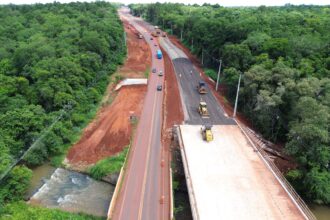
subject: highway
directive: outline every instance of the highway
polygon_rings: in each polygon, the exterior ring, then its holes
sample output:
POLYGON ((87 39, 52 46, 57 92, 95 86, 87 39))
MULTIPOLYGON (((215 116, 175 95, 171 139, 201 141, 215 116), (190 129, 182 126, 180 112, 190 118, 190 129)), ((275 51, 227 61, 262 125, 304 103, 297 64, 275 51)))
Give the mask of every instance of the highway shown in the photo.
MULTIPOLYGON (((167 53, 172 60, 180 92, 186 127, 196 129, 193 131, 182 132, 183 142, 182 150, 189 153, 183 158, 188 157, 185 169, 187 182, 194 180, 188 187, 191 202, 194 201, 192 207, 196 207, 195 217, 204 216, 203 219, 213 219, 219 217, 237 219, 245 218, 254 219, 280 219, 285 216, 289 216, 289 219, 301 219, 301 211, 291 195, 278 179, 263 157, 259 155, 257 150, 252 148, 235 121, 227 116, 215 97, 211 88, 207 88, 208 93, 203 95, 199 94, 196 87, 202 79, 201 75, 183 52, 171 43, 169 39, 160 37, 159 44, 167 53), (201 124, 211 124, 220 129, 212 147, 201 139, 199 131, 201 124), (209 118, 202 118, 197 110, 200 99, 208 104, 209 118), (222 198, 223 204, 217 205, 209 199, 213 197, 215 202, 222 198), (204 162, 204 169, 200 163, 201 158, 210 158, 204 162), (219 170, 219 162, 222 169, 218 177, 214 176, 219 170), (190 154, 189 149, 198 149, 190 154), (245 186, 246 194, 241 193, 245 186), (264 208, 259 208, 263 205, 270 207, 264 208), (208 189, 210 194, 205 193, 208 189), (206 170, 210 173, 208 177, 206 170)), ((144 219, 149 220, 170 219, 169 197, 168 164, 163 167, 164 157, 166 162, 161 144, 162 106, 163 92, 155 92, 157 84, 164 84, 163 78, 154 74, 149 77, 148 90, 140 120, 132 147, 127 169, 124 180, 114 213, 113 219, 144 219)), ((150 32, 154 30, 153 26, 139 18, 133 17, 122 12, 121 16, 128 20, 144 37, 150 45, 152 52, 152 66, 164 70, 163 60, 156 59, 156 52, 153 41, 150 41, 150 32)))
POLYGON ((184 108, 186 108, 187 116, 185 116, 185 123, 193 125, 209 124, 216 125, 214 124, 224 125, 228 125, 235 124, 234 120, 226 116, 223 110, 214 96, 210 88, 207 88, 208 94, 199 94, 197 87, 198 83, 202 80, 200 74, 189 59, 185 58, 177 58, 172 61, 174 66, 177 77, 181 90, 181 95, 184 101, 184 108), (210 116, 209 118, 202 118, 197 110, 199 105, 200 100, 207 102, 207 106, 210 116))
MULTIPOLYGON (((234 125, 236 124, 234 120, 226 115, 210 88, 207 88, 208 93, 203 95, 199 94, 196 88, 200 80, 202 82, 202 77, 193 64, 188 58, 184 52, 178 48, 167 38, 160 38, 159 40, 161 46, 167 53, 172 60, 180 90, 181 98, 185 120, 185 124, 198 125, 198 124, 227 125, 234 125), (200 100, 207 102, 208 109, 210 116, 209 118, 202 118, 198 112, 198 108, 200 100)), ((138 18, 137 22, 141 25, 145 26, 149 30, 147 31, 152 31, 154 27, 148 23, 138 18)))
POLYGON ((159 70, 164 71, 164 64, 163 59, 156 59, 156 51, 159 47, 154 46, 157 40, 150 40, 150 33, 142 26, 135 22, 135 18, 128 14, 124 9, 119 10, 120 18, 128 20, 131 25, 141 33, 148 43, 151 49, 152 55, 152 68, 157 68, 157 73, 151 73, 148 82, 148 89, 134 139, 132 144, 124 177, 113 215, 112 219, 128 220, 135 219, 151 220, 160 219, 169 219, 169 198, 168 179, 166 170, 161 161, 164 159, 163 151, 161 141, 162 115, 163 91, 157 91, 157 86, 164 84, 164 77, 158 77, 159 70))

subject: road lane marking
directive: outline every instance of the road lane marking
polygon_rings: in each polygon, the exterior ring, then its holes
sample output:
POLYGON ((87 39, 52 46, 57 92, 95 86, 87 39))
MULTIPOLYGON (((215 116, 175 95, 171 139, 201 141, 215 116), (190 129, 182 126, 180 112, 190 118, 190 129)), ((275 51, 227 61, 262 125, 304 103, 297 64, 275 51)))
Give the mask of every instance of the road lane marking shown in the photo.
MULTIPOLYGON (((131 172, 128 172, 127 177, 127 183, 124 188, 123 191, 124 189, 123 193, 124 193, 123 197, 123 201, 120 207, 119 218, 120 219, 121 219, 123 208, 124 204, 125 206, 125 201, 126 197, 127 189, 130 177, 131 172)), ((134 161, 134 159, 136 156, 136 154, 133 154, 131 160, 132 161, 134 161)), ((136 135, 134 142, 137 143, 137 141, 138 137, 136 135)), ((132 149, 133 153, 135 150, 133 147, 132 149)), ((146 98, 145 102, 147 102, 147 98, 148 99, 146 96, 145 100, 146 98)), ((143 112, 141 115, 141 119, 142 117, 143 112)), ((131 162, 131 166, 133 163, 134 162, 131 162)), ((139 126, 142 126, 142 122, 141 125, 139 126)))
POLYGON ((157 92, 156 92, 153 99, 154 103, 152 112, 151 125, 151 130, 148 142, 148 146, 146 162, 146 168, 144 174, 143 182, 142 187, 141 197, 140 199, 139 212, 138 219, 141 219, 142 215, 142 211, 144 202, 144 195, 146 184, 146 180, 148 168, 150 152, 150 148, 153 131, 154 116, 156 103, 156 98, 157 92))
MULTIPOLYGON (((145 166, 144 180, 143 182, 141 196, 142 202, 140 202, 139 211, 139 219, 141 219, 142 215, 143 206, 144 202, 144 195, 146 188, 146 182, 148 170, 149 170, 150 154, 151 141, 153 133, 154 128, 153 130, 152 128, 150 135, 148 145, 146 167, 145 166)), ((155 109, 157 102, 157 97, 158 93, 156 92, 155 92, 153 97, 154 103, 152 111, 152 116, 151 127, 153 128, 154 126, 155 113, 155 109)), ((128 184, 127 184, 124 190, 124 195, 123 202, 121 208, 124 206, 125 200, 126 197, 128 184)), ((161 61, 159 62, 153 58, 153 60, 158 66, 158 64, 164 67, 164 65, 161 61)), ((120 212, 119 218, 120 218, 123 210, 121 209, 120 212)), ((151 77, 155 79, 156 79, 157 82, 159 82, 158 77, 157 78, 151 77)), ((153 54, 153 52, 154 52, 151 47, 150 43, 149 44, 150 49, 151 48, 153 54)), ((137 157, 133 155, 132 159, 137 157)), ((137 25, 134 21, 135 26, 140 26, 138 25, 137 25)), ((132 175, 128 175, 128 179, 130 179, 129 177, 132 175)), ((155 80, 151 80, 149 81, 153 81, 155 80)), ((142 29, 144 29, 143 26, 142 29)), ((163 81, 163 80, 164 79, 160 80, 163 81)), ((160 94, 163 95, 163 94, 164 93, 160 94)), ((151 85, 153 84, 152 82, 151 85)), ((161 102, 162 104, 162 99, 161 102)))

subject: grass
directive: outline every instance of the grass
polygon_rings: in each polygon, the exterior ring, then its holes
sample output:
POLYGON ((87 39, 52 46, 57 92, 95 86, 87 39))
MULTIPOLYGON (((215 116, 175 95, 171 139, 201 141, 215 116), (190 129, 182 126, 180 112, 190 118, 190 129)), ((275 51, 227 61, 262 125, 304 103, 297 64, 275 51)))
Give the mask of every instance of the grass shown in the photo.
POLYGON ((150 71, 150 67, 148 66, 145 71, 144 73, 144 77, 148 79, 149 77, 150 71))
POLYGON ((88 170, 89 174, 95 179, 99 180, 106 176, 107 175, 120 172, 120 170, 124 163, 129 147, 125 147, 123 151, 122 151, 116 155, 109 157, 99 161, 93 166, 88 170))
POLYGON ((106 218, 104 217, 98 217, 80 213, 71 213, 63 211, 56 209, 49 209, 41 207, 29 205, 22 201, 18 202, 8 203, 0 213, 0 220, 22 220, 20 219, 29 220, 62 220, 66 219, 75 220, 101 220, 106 218))
POLYGON ((217 79, 217 74, 214 70, 210 69, 205 69, 204 71, 206 75, 213 79, 215 82, 217 79))

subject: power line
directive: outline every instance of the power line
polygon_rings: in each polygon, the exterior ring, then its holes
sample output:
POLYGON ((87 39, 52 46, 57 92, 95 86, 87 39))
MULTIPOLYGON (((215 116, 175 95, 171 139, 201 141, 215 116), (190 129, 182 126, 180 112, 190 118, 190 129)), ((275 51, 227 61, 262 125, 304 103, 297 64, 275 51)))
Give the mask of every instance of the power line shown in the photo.
POLYGON ((10 165, 8 167, 0 176, 0 182, 4 179, 13 168, 32 150, 37 147, 41 140, 52 130, 52 129, 57 122, 61 120, 64 114, 72 109, 72 105, 73 104, 69 103, 63 107, 59 116, 53 120, 53 122, 47 129, 43 131, 40 137, 35 141, 34 142, 23 154, 10 165))

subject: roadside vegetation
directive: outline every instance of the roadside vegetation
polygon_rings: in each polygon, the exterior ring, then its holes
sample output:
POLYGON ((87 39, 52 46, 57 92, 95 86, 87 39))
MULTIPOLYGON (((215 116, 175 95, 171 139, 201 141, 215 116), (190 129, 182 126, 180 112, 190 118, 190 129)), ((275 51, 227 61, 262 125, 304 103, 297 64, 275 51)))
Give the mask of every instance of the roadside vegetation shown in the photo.
POLYGON ((221 84, 225 85, 227 98, 231 103, 235 98, 239 73, 243 73, 243 78, 240 92, 239 109, 250 121, 256 129, 262 133, 268 139, 278 143, 285 143, 285 152, 293 157, 298 165, 296 169, 289 171, 286 175, 298 192, 309 200, 318 203, 330 204, 330 126, 330 25, 330 6, 297 6, 287 5, 283 7, 225 8, 218 5, 195 5, 187 6, 180 4, 163 4, 158 3, 149 5, 137 4, 130 5, 134 15, 142 16, 148 21, 163 28, 176 36, 200 58, 204 55, 204 67, 211 69, 206 72, 215 79, 219 58, 223 61, 221 84))
POLYGON ((112 174, 119 173, 125 161, 125 160, 129 147, 125 147, 123 150, 116 155, 112 156, 109 157, 99 161, 93 166, 89 169, 89 174, 95 179, 100 180, 104 177, 110 174, 112 174))
POLYGON ((23 202, 15 202, 10 204, 6 205, 0 214, 0 220, 17 220, 21 219, 30 220, 62 220, 66 219, 75 220, 100 220, 105 219, 105 218, 88 215, 79 213, 75 214, 58 210, 59 209, 49 209, 41 207, 33 206, 31 206, 23 202))
MULTIPOLYGON (((54 157, 53 163, 59 165, 68 148, 78 137, 82 128, 93 118, 108 83, 109 77, 123 61, 126 51, 123 40, 123 28, 114 6, 106 2, 61 4, 56 2, 51 4, 18 5, 8 5, 0 6, 0 118, 0 176, 6 173, 9 166, 17 161, 29 148, 33 146, 20 163, 25 165, 17 166, 4 178, 0 180, 0 209, 4 208, 5 203, 21 200, 31 177, 31 172, 27 167, 39 165, 54 157)), ((24 208, 22 204, 7 205, 5 210, 21 209, 12 219, 25 219, 18 215, 27 210, 32 214, 44 209, 24 208)), ((66 215, 57 218, 51 211, 44 211, 38 219, 88 219, 70 217, 66 215)))

